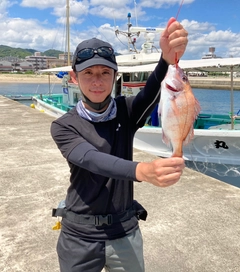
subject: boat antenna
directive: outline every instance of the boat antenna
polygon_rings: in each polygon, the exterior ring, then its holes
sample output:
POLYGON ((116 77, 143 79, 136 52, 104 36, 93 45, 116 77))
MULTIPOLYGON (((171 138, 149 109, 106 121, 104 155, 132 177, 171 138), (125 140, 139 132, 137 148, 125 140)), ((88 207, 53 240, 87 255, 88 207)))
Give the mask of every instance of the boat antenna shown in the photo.
POLYGON ((70 12, 69 0, 66 0, 66 32, 67 36, 66 34, 67 38, 66 36, 67 40, 67 65, 70 66, 70 24, 69 20, 70 14, 69 10, 70 12))
POLYGON ((138 26, 137 13, 136 7, 137 5, 136 1, 134 0, 135 11, 136 25, 137 26, 138 26))
POLYGON ((133 36, 139 36, 140 34, 139 30, 138 32, 131 32, 131 26, 132 28, 131 19, 131 13, 128 13, 127 17, 128 19, 128 25, 127 23, 128 28, 127 32, 123 31, 118 30, 120 29, 115 30, 115 35, 121 34, 127 37, 128 41, 128 48, 129 52, 132 51, 136 52, 137 54, 138 52, 135 45, 136 41, 136 38, 134 38, 132 39, 133 36), (134 46, 133 47, 133 49, 130 48, 130 45, 134 46))
POLYGON ((116 22, 115 11, 113 7, 113 3, 112 1, 112 6, 113 14, 114 26, 116 30, 116 22))

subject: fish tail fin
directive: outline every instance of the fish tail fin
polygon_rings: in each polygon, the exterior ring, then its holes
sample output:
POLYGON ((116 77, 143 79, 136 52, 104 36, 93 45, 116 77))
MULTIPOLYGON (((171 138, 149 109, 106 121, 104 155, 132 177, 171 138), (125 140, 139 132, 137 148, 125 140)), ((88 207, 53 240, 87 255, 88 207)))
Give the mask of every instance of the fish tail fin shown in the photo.
POLYGON ((182 145, 180 142, 178 146, 174 148, 173 153, 171 157, 182 157, 183 156, 183 152, 182 145))

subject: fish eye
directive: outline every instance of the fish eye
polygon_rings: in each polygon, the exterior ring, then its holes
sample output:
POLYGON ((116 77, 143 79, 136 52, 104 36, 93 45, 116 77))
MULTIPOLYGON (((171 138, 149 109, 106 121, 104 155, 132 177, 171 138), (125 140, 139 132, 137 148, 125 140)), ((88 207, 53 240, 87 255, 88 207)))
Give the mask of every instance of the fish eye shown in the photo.
POLYGON ((188 80, 187 76, 185 75, 183 75, 182 80, 185 82, 189 81, 188 80))

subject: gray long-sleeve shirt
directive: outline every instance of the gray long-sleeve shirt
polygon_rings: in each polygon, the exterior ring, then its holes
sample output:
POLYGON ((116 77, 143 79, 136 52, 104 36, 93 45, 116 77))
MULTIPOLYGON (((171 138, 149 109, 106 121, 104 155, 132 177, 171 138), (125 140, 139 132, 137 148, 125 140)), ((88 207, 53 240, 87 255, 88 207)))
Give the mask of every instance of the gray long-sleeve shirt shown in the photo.
MULTIPOLYGON (((126 211, 131 207, 133 200, 133 182, 136 178, 135 174, 137 163, 132 161, 133 153, 133 141, 134 135, 138 128, 142 127, 150 114, 159 101, 160 95, 160 85, 165 76, 168 66, 164 60, 161 58, 154 71, 150 76, 143 90, 135 97, 119 97, 115 98, 117 106, 117 114, 116 118, 105 122, 95 123, 84 119, 79 116, 75 108, 53 122, 51 128, 51 133, 53 138, 61 152, 68 162, 71 174, 70 179, 70 184, 66 198, 66 208, 78 214, 104 215, 109 214, 117 214, 126 211)), ((72 233, 77 233, 82 238, 94 240, 102 240, 119 238, 129 233, 138 227, 137 219, 134 217, 124 222, 118 223, 108 226, 97 227, 93 225, 76 224, 67 220, 63 220, 63 230, 72 233)))

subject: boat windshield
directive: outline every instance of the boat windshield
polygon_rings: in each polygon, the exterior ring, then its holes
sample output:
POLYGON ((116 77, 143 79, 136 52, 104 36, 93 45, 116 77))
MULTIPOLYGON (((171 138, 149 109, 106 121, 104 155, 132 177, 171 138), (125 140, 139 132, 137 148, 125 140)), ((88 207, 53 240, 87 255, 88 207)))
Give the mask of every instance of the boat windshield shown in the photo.
POLYGON ((123 76, 123 81, 126 82, 142 82, 146 81, 149 76, 148 72, 136 72, 134 73, 124 73, 123 76))

